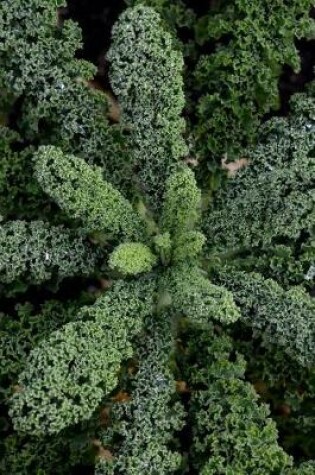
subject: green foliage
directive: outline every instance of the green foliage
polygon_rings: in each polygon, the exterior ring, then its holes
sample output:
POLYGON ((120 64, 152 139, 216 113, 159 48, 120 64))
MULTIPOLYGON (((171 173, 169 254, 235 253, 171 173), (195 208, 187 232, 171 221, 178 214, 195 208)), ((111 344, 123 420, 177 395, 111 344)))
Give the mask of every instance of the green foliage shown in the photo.
MULTIPOLYGON (((15 429, 22 432, 30 432, 37 435, 57 433, 68 426, 90 418, 104 396, 112 391, 117 384, 119 371, 122 360, 132 356, 132 348, 129 342, 133 334, 140 331, 144 318, 151 310, 150 299, 137 297, 134 284, 124 288, 120 283, 112 292, 98 299, 93 307, 84 307, 80 310, 76 321, 68 323, 54 332, 31 351, 25 370, 21 374, 18 381, 19 389, 12 397, 10 414, 14 421, 15 429)), ((140 280, 136 286, 142 285, 140 280)))
POLYGON ((249 151, 247 156, 250 162, 247 168, 239 172, 218 192, 204 225, 204 231, 208 238, 209 249, 220 253, 223 260, 230 261, 233 256, 235 266, 244 266, 251 269, 264 270, 267 275, 278 277, 280 281, 298 283, 305 281, 304 277, 314 263, 313 226, 315 216, 314 199, 314 174, 315 160, 313 154, 315 143, 315 129, 314 114, 315 108, 314 91, 310 90, 309 95, 297 94, 291 102, 292 112, 288 119, 280 118, 274 119, 266 123, 257 147, 249 151))
POLYGON ((300 58, 295 39, 314 38, 315 28, 313 19, 309 14, 313 5, 312 0, 295 0, 291 2, 266 0, 260 1, 236 0, 221 0, 197 4, 190 8, 179 0, 129 0, 127 4, 136 5, 140 4, 154 8, 160 14, 170 30, 180 38, 179 45, 185 55, 186 63, 185 80, 190 138, 195 147, 194 154, 212 165, 213 161, 219 162, 223 155, 230 157, 240 156, 244 147, 255 142, 265 114, 280 108, 279 80, 282 74, 284 66, 290 66, 297 74, 300 70, 300 58))
POLYGON ((280 105, 278 83, 284 65, 289 65, 297 73, 300 69, 300 60, 294 38, 315 37, 315 22, 308 15, 313 4, 312 0, 294 0, 289 2, 266 0, 237 0, 235 1, 219 1, 209 13, 198 20, 195 27, 196 39, 200 45, 204 45, 211 40, 215 42, 216 48, 212 54, 201 55, 194 74, 195 88, 200 96, 197 109, 197 123, 194 132, 199 153, 208 159, 222 157, 226 152, 229 156, 239 154, 243 146, 254 141, 263 115, 273 109, 278 109, 280 105))
POLYGON ((176 388, 170 365, 170 355, 175 351, 175 344, 172 332, 170 316, 164 313, 158 320, 152 321, 147 325, 148 330, 137 345, 138 368, 136 374, 131 377, 130 385, 132 392, 132 399, 119 403, 113 404, 110 415, 112 423, 109 428, 104 430, 101 435, 103 445, 111 448, 114 456, 113 461, 99 460, 96 470, 96 475, 137 475, 141 473, 161 475, 172 474, 181 466, 181 456, 174 448, 174 432, 180 430, 183 426, 183 409, 176 396, 176 388))
POLYGON ((117 385, 119 368, 122 360, 132 356, 132 350, 125 340, 125 328, 103 328, 99 323, 88 321, 68 323, 58 330, 31 352, 26 370, 20 375, 19 381, 20 391, 15 394, 12 399, 12 409, 10 414, 14 419, 14 426, 16 430, 40 435, 46 433, 51 434, 61 431, 63 428, 89 418, 106 393, 110 393, 117 385))
POLYGON ((162 281, 166 293, 169 293, 174 307, 178 313, 182 313, 190 318, 191 321, 205 325, 214 320, 227 324, 234 323, 240 316, 238 309, 235 304, 233 299, 233 295, 223 287, 215 285, 208 280, 204 272, 196 266, 192 266, 188 264, 175 267, 168 272, 162 281))
POLYGON ((154 209, 158 208, 159 199, 163 196, 165 181, 179 159, 187 154, 187 149, 182 136, 185 126, 184 121, 180 116, 184 103, 182 72, 183 60, 180 52, 175 50, 172 36, 164 29, 160 16, 151 8, 140 5, 124 11, 112 32, 112 44, 107 56, 110 63, 110 79, 112 87, 119 100, 122 112, 122 124, 128 129, 130 134, 129 145, 132 156, 132 163, 135 170, 140 170, 137 174, 140 190, 144 191, 154 209))
MULTIPOLYGON (((0 448, 1 457, 0 464, 0 473, 9 473, 13 475, 38 475, 41 469, 44 474, 69 475, 72 466, 88 459, 88 441, 87 426, 83 430, 77 427, 75 431, 53 437, 40 437, 11 433, 10 420, 5 411, 8 400, 12 393, 12 389, 17 383, 17 376, 24 370, 30 351, 42 340, 49 337, 50 333, 65 324, 75 319, 81 304, 81 299, 77 299, 77 301, 61 302, 57 300, 49 300, 37 307, 28 302, 17 305, 15 311, 8 314, 0 314, 0 377, 1 431, 0 448)), ((89 301, 84 298, 82 303, 89 301)))
POLYGON ((40 147, 34 157, 36 178, 46 193, 57 202, 60 207, 72 217, 80 219, 86 231, 90 233, 97 231, 105 233, 115 237, 143 238, 145 234, 144 224, 131 205, 112 185, 104 180, 100 169, 91 167, 82 159, 69 155, 64 155, 61 150, 51 146, 40 147))
MULTIPOLYGON (((161 266, 156 274, 148 275, 148 281, 129 283, 125 302, 123 284, 116 284, 113 291, 98 299, 93 307, 87 307, 79 312, 78 321, 68 323, 42 342, 31 352, 26 369, 20 376, 19 383, 21 390, 13 396, 11 413, 17 430, 37 434, 53 434, 72 424, 89 419, 103 397, 115 388, 121 362, 132 355, 131 338, 140 331, 143 319, 147 314, 159 312, 171 305, 171 312, 187 315, 197 323, 207 324, 213 319, 228 323, 234 322, 239 316, 231 294, 224 289, 210 283, 198 267, 189 268, 189 264, 177 267, 161 259, 161 266), (144 297, 135 297, 140 289, 150 306, 142 304, 144 297), (158 293, 156 297, 153 289, 158 278, 158 293), (164 297, 168 292, 171 297, 169 301, 164 297)), ((110 185, 104 182, 100 172, 92 168, 81 159, 63 155, 61 151, 53 147, 41 147, 35 157, 36 176, 43 187, 71 216, 80 217, 88 230, 116 229, 123 230, 127 223, 129 234, 138 232, 136 219, 140 219, 133 211, 130 204, 110 185)), ((192 172, 183 170, 170 177, 170 185, 165 194, 164 219, 166 228, 184 237, 186 231, 191 229, 190 234, 194 233, 193 228, 197 220, 200 197, 192 172), (181 194, 187 197, 186 205, 192 205, 190 213, 184 208, 176 209, 174 203, 182 204, 179 198, 181 194), (182 191, 177 190, 178 180, 183 176, 188 179, 182 181, 182 191), (177 225, 176 213, 179 221, 177 225)), ((109 260, 109 267, 127 274, 150 271, 157 258, 143 243, 127 242, 116 247, 109 260)), ((156 240, 165 251, 169 242, 173 245, 168 232, 163 235, 169 239, 156 240)), ((195 235, 203 243, 203 236, 195 231, 195 235)), ((198 245, 192 250, 201 250, 198 245)))
POLYGON ((20 304, 16 306, 15 316, 0 313, 0 376, 1 393, 7 398, 9 390, 5 386, 9 381, 9 385, 16 382, 19 373, 24 369, 28 355, 33 348, 43 339, 49 336, 51 332, 58 329, 64 324, 74 320, 80 306, 74 302, 66 303, 62 303, 56 300, 46 302, 40 306, 40 309, 36 311, 33 305, 29 303, 20 304))
POLYGON ((62 74, 60 78, 54 77, 52 84, 34 94, 30 94, 25 98, 19 123, 19 129, 28 140, 35 141, 40 137, 40 145, 54 145, 61 148, 64 152, 83 158, 86 162, 100 166, 106 179, 115 184, 123 187, 125 192, 127 184, 126 175, 130 167, 128 154, 123 150, 123 139, 120 128, 116 126, 109 126, 107 118, 108 108, 107 99, 104 93, 88 87, 87 82, 82 79, 76 81, 62 74))
POLYGON ((192 461, 199 474, 208 475, 225 474, 242 475, 246 474, 253 475, 281 473, 287 467, 291 466, 292 461, 279 446, 277 442, 278 435, 275 424, 269 417, 270 412, 267 406, 259 402, 258 397, 251 385, 244 381, 245 366, 243 359, 240 355, 233 356, 233 348, 231 340, 225 336, 219 336, 212 332, 199 333, 193 332, 189 348, 191 360, 187 370, 190 374, 189 381, 193 390, 193 394, 190 403, 190 422, 193 428, 192 461))
POLYGON ((178 236, 194 229, 200 217, 201 207, 201 193, 197 186, 194 174, 187 166, 174 173, 170 176, 166 183, 166 189, 164 197, 164 203, 161 221, 161 226, 163 230, 169 232, 171 236, 178 236))
POLYGON ((198 259, 205 241, 204 235, 198 231, 194 230, 199 223, 201 214, 201 193, 197 186, 196 180, 193 172, 187 167, 183 167, 171 174, 166 183, 166 188, 164 196, 164 201, 160 226, 164 233, 164 237, 168 236, 172 241, 172 256, 169 251, 165 251, 174 263, 198 259))
POLYGON ((0 153, 1 157, 0 164, 0 212, 4 219, 11 219, 15 218, 22 219, 38 219, 39 214, 45 214, 50 208, 40 187, 32 177, 32 170, 30 166, 32 153, 32 148, 30 147, 20 151, 22 141, 19 135, 8 128, 0 125, 0 153))
POLYGON ((315 321, 314 317, 315 307, 315 302, 302 287, 293 287, 286 291, 274 281, 258 274, 233 271, 229 269, 219 275, 218 283, 231 291, 236 303, 241 308, 241 320, 251 327, 255 336, 260 335, 265 346, 279 346, 283 351, 294 358, 299 364, 309 366, 314 365, 315 345, 315 321))
MULTIPOLYGON (((240 171, 227 185, 226 189, 219 192, 215 205, 216 209, 209 216, 207 223, 208 234, 212 244, 219 248, 230 250, 272 245, 275 241, 280 244, 280 239, 287 240, 296 240, 303 230, 310 232, 314 217, 313 194, 314 159, 310 154, 315 145, 314 132, 315 122, 311 117, 292 114, 289 120, 282 119, 274 119, 267 124, 259 145, 249 153, 248 157, 250 164, 244 171, 240 171)), ((313 99, 312 106, 315 111, 315 103, 313 99)))
POLYGON ((179 237, 174 241, 173 261, 177 263, 178 262, 182 262, 196 260, 201 255, 202 249, 206 241, 205 236, 201 232, 197 231, 189 231, 184 234, 179 235, 179 237))
POLYGON ((172 250, 172 242, 169 231, 161 234, 154 236, 153 241, 155 249, 157 253, 160 257, 161 263, 164 265, 170 261, 172 250))
MULTIPOLYGON (((7 437, 0 445, 5 455, 0 467, 13 475, 90 473, 93 444, 98 475, 178 474, 183 473, 281 475, 293 473, 291 458, 278 446, 276 425, 254 390, 262 394, 262 401, 269 402, 279 427, 283 448, 298 455, 299 463, 312 457, 312 435, 314 424, 311 405, 314 400, 314 303, 305 289, 291 285, 303 282, 306 289, 311 289, 314 273, 314 88, 293 98, 290 118, 268 121, 262 128, 256 149, 243 152, 250 163, 217 193, 204 224, 201 214, 210 197, 202 196, 192 170, 180 160, 189 152, 184 140, 182 54, 189 54, 189 70, 199 54, 210 53, 201 59, 194 74, 195 88, 188 73, 189 100, 187 113, 194 112, 193 99, 198 105, 198 113, 190 115, 190 145, 197 140, 196 154, 209 158, 238 153, 243 144, 254 139, 262 114, 278 104, 276 85, 283 63, 299 67, 293 37, 313 31, 313 23, 308 17, 309 0, 272 4, 268 1, 250 3, 246 0, 211 2, 211 7, 196 5, 196 15, 180 0, 144 0, 145 6, 134 0, 113 28, 113 42, 107 56, 112 87, 121 104, 121 126, 108 126, 106 95, 92 88, 93 65, 75 58, 82 43, 79 28, 56 11, 62 0, 15 0, 12 5, 6 0, 0 5, 0 104, 1 108, 0 151, 0 273, 4 312, 0 319, 1 397, 5 415, 0 421, 7 437), (188 39, 185 46, 171 36, 167 23, 188 39), (56 301, 34 307, 26 302, 49 299, 53 290, 56 301), (186 28, 194 28, 199 44, 188 52, 192 35, 186 28), (66 277, 93 275, 93 280, 76 279, 61 282, 66 277), (287 421, 280 415, 280 402, 287 412, 287 421), (10 285, 19 286, 20 292, 12 295, 10 285), (13 428, 5 410, 9 402, 13 428), (74 302, 65 302, 70 287, 74 302), (194 22, 202 10, 206 16, 194 22)), ((314 467, 311 461, 295 471, 308 474, 314 467)), ((195 166, 199 163, 189 158, 185 161, 195 166)))
POLYGON ((121 244, 114 250, 109 259, 109 268, 117 270, 123 274, 129 275, 134 275, 146 272, 149 272, 156 263, 156 259, 155 255, 151 252, 150 248, 143 244, 139 243, 125 243, 121 244))
POLYGON ((298 468, 297 468, 287 471, 288 475, 313 475, 315 470, 315 462, 312 461, 301 464, 298 468))
POLYGON ((68 475, 80 469, 86 469, 86 474, 90 471, 92 466, 91 461, 91 454, 89 438, 92 435, 85 426, 79 433, 78 427, 67 434, 63 434, 57 437, 34 437, 18 435, 17 434, 7 437, 5 441, 5 456, 0 459, 0 469, 1 473, 10 473, 10 475, 68 475))
POLYGON ((171 26, 175 36, 176 32, 176 28, 191 28, 193 27, 196 15, 192 9, 187 7, 184 1, 180 0, 172 0, 172 3, 168 0, 125 0, 128 6, 134 7, 138 5, 144 5, 152 8, 159 13, 161 17, 165 20, 168 26, 171 26))
POLYGON ((92 273, 96 265, 98 254, 82 237, 78 236, 61 226, 52 226, 42 221, 36 221, 28 222, 16 220, 0 224, 0 283, 10 283, 19 280, 37 284, 55 277, 60 279, 76 275, 88 275, 92 273))
POLYGON ((108 103, 106 95, 89 87, 87 82, 92 79, 97 69, 90 63, 75 58, 75 53, 82 45, 80 28, 72 21, 63 19, 57 8, 66 6, 65 0, 33 0, 26 2, 19 0, 12 2, 5 0, 1 3, 0 16, 1 31, 0 40, 2 46, 0 54, 0 94, 0 109, 8 109, 10 105, 18 104, 19 113, 16 119, 17 125, 24 141, 45 145, 54 145, 62 148, 64 152, 77 155, 102 167, 107 179, 110 177, 112 183, 118 184, 126 189, 126 178, 128 158, 123 146, 123 139, 119 127, 110 127, 107 119, 108 103))
POLYGON ((8 91, 16 98, 27 92, 39 90, 43 90, 50 83, 52 76, 58 75, 58 70, 70 75, 74 78, 82 73, 89 77, 94 73, 94 67, 85 62, 75 60, 75 52, 81 45, 81 33, 79 28, 73 21, 68 21, 63 25, 58 21, 57 8, 66 5, 65 0, 45 0, 44 5, 41 0, 31 0, 27 2, 23 0, 17 0, 13 1, 5 0, 1 3, 0 16, 1 29, 0 40, 2 46, 0 54, 1 73, 0 78, 0 91, 8 91))
POLYGON ((315 440, 315 427, 314 412, 315 390, 314 366, 308 367, 302 367, 296 359, 272 345, 266 347, 261 340, 260 336, 252 337, 251 333, 240 321, 234 328, 232 333, 234 338, 233 345, 236 351, 242 354, 247 361, 246 378, 252 383, 264 402, 272 409, 272 416, 276 423, 280 435, 282 447, 289 453, 299 454, 298 460, 306 460, 312 457, 315 440))

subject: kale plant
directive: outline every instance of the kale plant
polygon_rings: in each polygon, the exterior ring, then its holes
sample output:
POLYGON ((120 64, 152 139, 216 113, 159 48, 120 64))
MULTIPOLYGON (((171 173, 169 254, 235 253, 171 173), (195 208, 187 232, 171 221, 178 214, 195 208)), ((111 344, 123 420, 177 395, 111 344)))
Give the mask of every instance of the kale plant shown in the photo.
POLYGON ((307 397, 311 400, 314 375, 315 305, 304 282, 311 280, 314 203, 313 181, 314 121, 314 89, 293 98, 291 118, 267 122, 258 146, 248 152, 248 167, 226 183, 209 206, 186 159, 188 149, 184 140, 182 54, 155 9, 140 4, 125 10, 114 27, 112 45, 107 55, 111 83, 121 105, 121 125, 111 127, 101 111, 106 109, 106 98, 86 85, 94 71, 90 64, 73 58, 81 40, 77 25, 56 15, 56 8, 64 3, 15 0, 13 8, 6 0, 0 8, 2 47, 0 51, 2 107, 18 109, 14 131, 10 114, 1 130, 1 148, 4 158, 0 176, 2 215, 0 230, 0 289, 9 311, 3 314, 1 380, 14 431, 6 440, 3 467, 9 467, 12 474, 67 473, 79 464, 95 465, 96 475, 159 475, 184 473, 250 475, 309 475, 315 467, 310 459, 298 467, 280 444, 276 424, 246 370, 254 368, 250 353, 252 342, 271 359, 288 359, 294 363, 294 373, 308 374, 307 397), (102 284, 93 299, 87 299, 80 288, 75 289, 77 275, 87 287, 89 277, 102 284), (39 288, 46 292, 52 282, 56 285, 55 299, 48 298, 33 311, 28 299, 38 295, 39 288), (27 160, 27 174, 14 186, 14 167, 21 171, 23 160, 27 160), (21 207, 5 209, 7 190, 14 190, 14 199, 21 207), (65 302, 62 292, 68 281, 74 286, 74 299, 65 302), (26 300, 12 310, 10 296, 26 300), (69 459, 63 467, 62 446, 69 452, 69 459), (44 452, 41 462, 34 454, 35 450, 44 452), (25 215, 21 197, 27 197, 25 215), (14 44, 20 48, 13 54, 14 44))

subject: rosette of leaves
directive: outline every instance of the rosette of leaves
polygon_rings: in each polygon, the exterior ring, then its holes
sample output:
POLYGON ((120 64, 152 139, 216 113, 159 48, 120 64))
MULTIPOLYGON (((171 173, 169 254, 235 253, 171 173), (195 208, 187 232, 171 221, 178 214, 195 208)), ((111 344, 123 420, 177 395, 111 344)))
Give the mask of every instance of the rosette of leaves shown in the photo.
MULTIPOLYGON (((135 345, 139 352, 139 369, 132 384, 135 398, 131 404, 115 408, 117 422, 102 437, 102 443, 113 450, 113 458, 100 458, 97 472, 107 474, 134 473, 144 467, 154 471, 158 466, 172 474, 182 463, 180 455, 175 449, 169 451, 169 444, 183 424, 179 411, 173 420, 168 412, 176 400, 176 389, 168 368, 170 355, 174 352, 178 318, 188 318, 192 325, 201 329, 211 328, 212 322, 218 322, 222 325, 233 323, 239 318, 239 312, 233 301, 232 295, 222 287, 212 284, 200 267, 200 245, 190 252, 184 264, 177 254, 178 237, 197 231, 200 217, 200 194, 192 171, 185 167, 174 172, 167 181, 162 215, 151 233, 147 231, 145 221, 120 194, 101 178, 99 170, 92 168, 81 159, 74 159, 51 147, 41 147, 35 157, 37 179, 43 187, 73 219, 78 219, 87 232, 97 231, 113 239, 123 239, 109 257, 109 267, 121 277, 108 292, 97 299, 94 305, 80 309, 76 319, 62 327, 43 340, 30 354, 26 366, 19 379, 19 392, 14 394, 11 403, 11 413, 17 430, 38 435, 59 433, 63 429, 90 417, 106 395, 110 395, 117 385, 121 363, 133 355, 132 342, 143 332, 143 342, 135 345), (149 431, 143 432, 146 418, 153 423, 149 411, 162 410, 157 421, 158 425, 151 435, 149 431), (170 325, 162 331, 174 343, 164 348, 158 321, 170 325), (167 382, 167 390, 156 393, 155 386, 161 378, 167 382), (152 378, 142 377, 142 367, 152 378), (119 434, 120 442, 116 446, 114 434, 119 434), (133 444, 135 436, 140 445, 133 444), (81 189, 76 186, 78 182, 82 183, 81 189), (118 257, 119 266, 115 266, 118 257)), ((276 433, 273 425, 271 441, 278 459, 272 463, 285 464, 286 457, 276 445, 276 433)), ((262 423, 267 414, 254 405, 253 409, 259 412, 262 423)), ((254 391, 244 383, 251 397, 255 402, 254 391)))
POLYGON ((145 317, 169 307, 203 325, 212 320, 218 319, 223 323, 231 323, 238 319, 239 314, 229 293, 209 282, 198 266, 200 246, 191 249, 188 261, 199 279, 195 282, 194 299, 190 301, 187 291, 190 281, 185 267, 177 256, 177 239, 194 230, 199 218, 201 197, 192 171, 187 168, 181 168, 170 177, 167 183, 162 217, 155 227, 160 230, 153 235, 148 234, 145 222, 128 201, 111 185, 103 180, 100 170, 89 166, 83 159, 63 155, 61 151, 52 147, 40 147, 34 158, 37 180, 46 192, 69 214, 69 218, 76 219, 87 233, 99 233, 99 240, 122 241, 113 251, 108 261, 109 267, 120 279, 113 289, 96 301, 93 307, 82 309, 78 314, 78 318, 52 334, 30 353, 29 362, 19 381, 21 390, 13 396, 11 413, 17 430, 35 433, 55 433, 67 426, 90 417, 104 396, 117 386, 120 363, 132 356, 131 340, 134 334, 140 332, 145 317), (169 234, 168 260, 160 260, 156 237, 165 233, 169 234), (139 276, 137 281, 120 280, 130 276, 139 276))

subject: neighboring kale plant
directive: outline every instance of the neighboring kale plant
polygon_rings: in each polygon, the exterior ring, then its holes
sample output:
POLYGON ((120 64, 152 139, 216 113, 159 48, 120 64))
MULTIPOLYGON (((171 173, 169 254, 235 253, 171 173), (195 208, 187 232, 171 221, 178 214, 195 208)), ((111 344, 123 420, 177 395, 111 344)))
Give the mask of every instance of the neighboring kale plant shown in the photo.
POLYGON ((171 31, 176 30, 181 41, 180 46, 184 52, 187 67, 185 73, 185 83, 188 102, 187 112, 190 119, 189 130, 191 141, 195 146, 191 153, 212 165, 214 161, 218 164, 225 155, 230 159, 240 156, 244 147, 256 141, 260 126, 265 114, 280 108, 280 98, 279 83, 284 66, 289 67, 296 73, 300 73, 301 63, 295 40, 315 38, 315 24, 309 13, 314 5, 312 0, 275 1, 271 0, 219 0, 208 2, 186 2, 193 7, 184 9, 183 1, 177 0, 129 0, 125 3, 133 5, 141 3, 155 8, 162 16, 171 31))
POLYGON ((195 87, 200 98, 197 109, 197 123, 195 130, 196 144, 202 156, 207 159, 219 158, 226 154, 229 158, 240 154, 243 147, 256 139, 259 127, 264 114, 280 107, 278 84, 284 65, 289 65, 296 74, 300 69, 300 59, 295 43, 295 39, 315 37, 315 22, 308 16, 314 1, 310 0, 275 1, 271 0, 238 0, 226 2, 219 1, 210 13, 199 19, 196 25, 196 41, 202 46, 210 40, 216 40, 216 50, 211 54, 206 54, 201 56, 195 72, 195 87))

